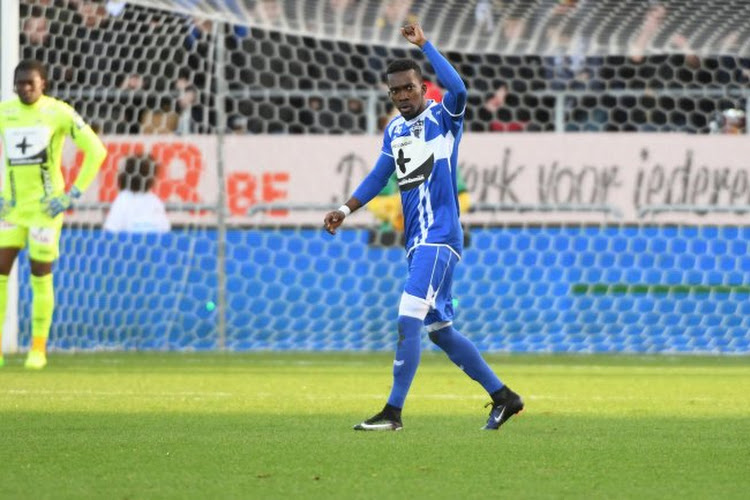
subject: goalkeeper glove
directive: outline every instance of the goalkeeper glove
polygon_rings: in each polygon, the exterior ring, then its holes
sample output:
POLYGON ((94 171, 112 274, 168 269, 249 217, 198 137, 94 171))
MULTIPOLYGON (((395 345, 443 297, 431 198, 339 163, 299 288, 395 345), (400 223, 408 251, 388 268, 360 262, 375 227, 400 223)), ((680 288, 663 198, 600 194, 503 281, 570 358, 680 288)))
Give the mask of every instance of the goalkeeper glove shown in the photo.
POLYGON ((0 220, 4 219, 13 208, 14 208, 15 204, 14 200, 7 201, 4 197, 0 196, 0 220))
POLYGON ((51 198, 42 199, 46 202, 45 211, 50 217, 54 217, 67 210, 72 206, 72 201, 80 197, 82 194, 74 185, 67 194, 64 194, 51 198))

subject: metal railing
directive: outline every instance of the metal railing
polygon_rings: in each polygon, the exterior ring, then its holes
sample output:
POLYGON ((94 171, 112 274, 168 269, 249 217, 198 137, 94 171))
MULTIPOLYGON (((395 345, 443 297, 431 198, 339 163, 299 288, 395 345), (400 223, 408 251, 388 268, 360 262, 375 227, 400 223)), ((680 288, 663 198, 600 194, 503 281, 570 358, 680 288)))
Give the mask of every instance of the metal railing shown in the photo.
POLYGON ((750 205, 739 205, 735 206, 729 205, 722 205, 708 206, 702 205, 680 204, 665 205, 650 205, 642 207, 638 209, 638 218, 644 218, 649 215, 654 216, 665 213, 694 213, 698 214, 719 213, 732 213, 740 215, 750 213, 750 205))

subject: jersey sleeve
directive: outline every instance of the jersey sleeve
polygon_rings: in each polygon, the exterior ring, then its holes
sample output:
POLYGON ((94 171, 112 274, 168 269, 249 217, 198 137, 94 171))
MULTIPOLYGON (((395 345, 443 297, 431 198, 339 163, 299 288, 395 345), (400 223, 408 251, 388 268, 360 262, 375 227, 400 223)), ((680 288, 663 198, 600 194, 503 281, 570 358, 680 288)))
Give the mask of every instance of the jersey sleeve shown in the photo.
POLYGON ((66 132, 80 149, 84 152, 84 159, 80 170, 73 184, 80 192, 84 192, 89 186, 97 174, 107 154, 106 148, 100 139, 89 125, 85 123, 78 113, 69 105, 63 103, 63 108, 66 115, 66 132))
POLYGON ((435 71, 437 78, 446 90, 445 94, 442 101, 442 106, 454 122, 462 121, 465 111, 468 94, 465 84, 458 73, 443 55, 428 41, 422 49, 435 71))
POLYGON ((383 136, 383 140, 382 144, 381 153, 391 157, 393 157, 391 146, 391 124, 394 122, 390 122, 386 127, 383 136))
POLYGON ((386 185, 391 175, 395 170, 395 166, 392 155, 381 153, 373 169, 357 188, 352 196, 358 200, 364 206, 377 195, 379 194, 386 185))
POLYGON ((384 132, 381 152, 373 169, 354 192, 352 196, 358 200, 362 205, 366 204, 376 196, 383 194, 391 194, 384 191, 388 185, 390 177, 394 173, 395 169, 391 147, 391 136, 390 132, 391 128, 389 123, 384 132))

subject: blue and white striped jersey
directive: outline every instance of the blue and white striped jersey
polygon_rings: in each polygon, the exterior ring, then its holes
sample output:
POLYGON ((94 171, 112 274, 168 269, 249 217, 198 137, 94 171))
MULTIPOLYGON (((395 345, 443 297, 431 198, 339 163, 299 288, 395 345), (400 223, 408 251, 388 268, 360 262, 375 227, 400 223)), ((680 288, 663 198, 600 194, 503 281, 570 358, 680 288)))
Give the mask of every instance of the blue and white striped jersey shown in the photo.
POLYGON ((394 118, 385 129, 382 151, 373 169, 354 192, 353 196, 364 205, 379 193, 395 170, 397 174, 403 208, 407 256, 419 245, 427 244, 448 245, 460 258, 463 242, 463 233, 459 221, 459 211, 457 187, 457 166, 458 146, 461 138, 467 94, 466 87, 456 71, 431 43, 427 42, 422 49, 435 71, 437 78, 446 90, 441 103, 427 101, 425 110, 416 117, 407 121, 402 115, 394 118))
POLYGON ((428 101, 428 106, 420 115, 408 121, 402 116, 395 117, 385 129, 382 153, 392 158, 398 180, 404 217, 404 226, 407 255, 421 244, 448 244, 460 257, 462 250, 463 234, 459 219, 459 212, 456 169, 459 143, 462 136, 463 122, 463 108, 459 114, 452 114, 440 103, 428 101))

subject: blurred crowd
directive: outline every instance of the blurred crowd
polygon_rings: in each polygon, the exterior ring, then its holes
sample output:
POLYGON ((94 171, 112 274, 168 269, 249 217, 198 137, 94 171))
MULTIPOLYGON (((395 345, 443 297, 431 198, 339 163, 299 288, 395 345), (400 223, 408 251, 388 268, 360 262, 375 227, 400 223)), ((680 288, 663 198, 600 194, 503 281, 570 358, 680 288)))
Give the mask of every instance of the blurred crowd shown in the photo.
MULTIPOLYGON (((210 133, 220 129, 233 133, 366 133, 373 122, 381 126, 392 111, 385 95, 383 71, 389 59, 408 56, 423 60, 421 53, 387 43, 398 38, 398 27, 446 3, 423 0, 384 0, 372 9, 362 9, 369 0, 320 0, 310 2, 214 0, 236 10, 237 25, 220 24, 204 19, 136 6, 123 1, 59 0, 22 0, 21 5, 21 56, 40 60, 48 65, 51 93, 69 101, 102 132, 121 134, 148 133, 210 133), (219 34, 225 41, 226 63, 217 70, 214 38, 219 34), (311 33, 326 29, 336 40, 303 35, 295 26, 311 33), (355 35, 368 37, 369 43, 341 41, 355 35), (223 104, 222 123, 214 109, 223 104), (220 90, 224 96, 221 104, 215 100, 220 90), (367 100, 377 95, 374 106, 367 100)), ((476 0, 456 7, 455 22, 508 49, 503 55, 481 49, 444 52, 465 80, 470 92, 466 118, 467 130, 493 132, 571 131, 629 131, 744 132, 745 89, 750 78, 750 59, 739 56, 742 40, 739 31, 721 35, 719 55, 707 56, 691 45, 689 34, 676 30, 668 2, 650 1, 630 29, 627 49, 621 56, 603 55, 597 46, 602 34, 582 26, 593 3, 585 0, 540 0, 531 14, 527 3, 498 0, 476 0), (544 43, 533 54, 525 46, 533 29, 544 43)), ((426 79, 432 86, 438 83, 427 68, 426 79)))

